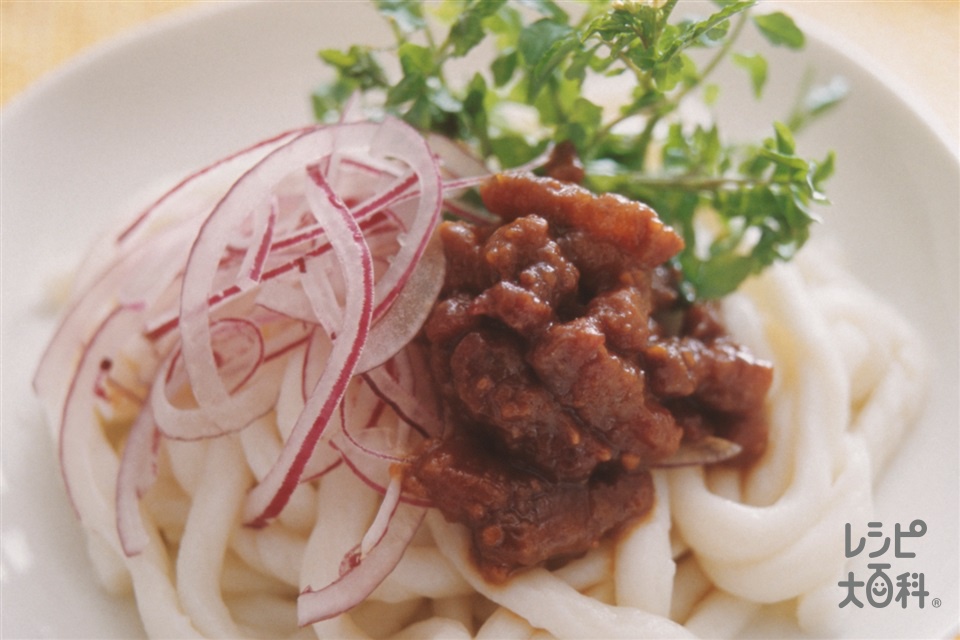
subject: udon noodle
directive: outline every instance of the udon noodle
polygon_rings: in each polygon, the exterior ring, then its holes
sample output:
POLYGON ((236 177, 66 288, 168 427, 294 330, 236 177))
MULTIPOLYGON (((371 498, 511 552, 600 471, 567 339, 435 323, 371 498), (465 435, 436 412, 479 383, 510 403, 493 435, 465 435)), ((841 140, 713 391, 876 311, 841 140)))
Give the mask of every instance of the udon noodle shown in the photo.
MULTIPOLYGON (((147 634, 152 637, 521 638, 562 637, 733 637, 765 606, 788 601, 800 627, 811 632, 830 630, 836 610, 836 585, 845 561, 834 543, 845 522, 870 519, 872 487, 922 405, 925 364, 918 338, 898 314, 846 272, 835 252, 811 244, 791 265, 775 265, 724 302, 725 322, 737 339, 774 365, 775 379, 769 398, 770 440, 764 456, 749 469, 700 466, 654 470, 656 507, 640 524, 561 568, 527 570, 501 586, 487 583, 473 567, 464 530, 429 511, 397 565, 361 604, 335 617, 299 627, 296 602, 299 592, 337 581, 342 564, 376 519, 383 497, 352 465, 332 463, 312 480, 300 482, 275 520, 263 528, 245 526, 244 505, 251 487, 268 476, 304 400, 284 390, 299 389, 308 344, 291 339, 289 350, 265 364, 278 387, 276 405, 241 430, 199 440, 148 436, 143 463, 154 468, 152 478, 136 481, 142 530, 123 541, 118 535, 117 507, 124 446, 133 447, 142 395, 114 401, 109 416, 91 400, 86 416, 66 432, 71 497, 84 523, 90 553, 102 583, 113 593, 133 592, 147 634)), ((163 374, 165 365, 134 339, 114 360, 112 374, 148 381, 163 374)), ((176 197, 209 205, 220 192, 205 183, 208 196, 198 187, 176 197)), ((78 292, 104 285, 104 276, 80 276, 78 292)), ((156 267, 185 249, 173 243, 157 254, 156 267)), ((398 412, 387 410, 378 419, 396 427, 398 412)), ((62 404, 47 397, 48 406, 58 423, 62 404)), ((98 340, 78 330, 78 342, 98 340)), ((139 265, 139 275, 150 277, 148 265, 139 265)), ((132 333, 140 318, 130 310, 132 333)), ((158 230, 175 222, 154 220, 158 230)), ((40 384, 41 392, 64 380, 40 384)))

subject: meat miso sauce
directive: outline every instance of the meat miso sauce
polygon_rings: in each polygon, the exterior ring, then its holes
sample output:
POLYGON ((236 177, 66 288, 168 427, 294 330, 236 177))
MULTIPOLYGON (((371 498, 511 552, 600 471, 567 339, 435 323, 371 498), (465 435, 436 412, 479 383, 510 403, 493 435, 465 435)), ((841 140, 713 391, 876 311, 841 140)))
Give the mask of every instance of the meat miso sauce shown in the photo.
MULTIPOLYGON (((772 380, 772 367, 730 339, 713 305, 687 302, 679 295, 670 259, 683 247, 683 240, 648 207, 613 194, 596 195, 576 183, 522 173, 493 175, 479 190, 486 208, 501 218, 498 226, 451 220, 439 228, 447 263, 444 286, 421 335, 444 409, 445 435, 428 440, 404 470, 404 489, 437 507, 447 519, 470 529, 475 563, 488 580, 500 583, 518 571, 535 566, 554 567, 579 556, 642 517, 654 504, 651 468, 675 463, 682 448, 722 437, 738 446, 724 464, 747 465, 761 454, 766 444, 765 399, 772 380)), ((577 178, 575 163, 561 160, 551 175, 577 178)))

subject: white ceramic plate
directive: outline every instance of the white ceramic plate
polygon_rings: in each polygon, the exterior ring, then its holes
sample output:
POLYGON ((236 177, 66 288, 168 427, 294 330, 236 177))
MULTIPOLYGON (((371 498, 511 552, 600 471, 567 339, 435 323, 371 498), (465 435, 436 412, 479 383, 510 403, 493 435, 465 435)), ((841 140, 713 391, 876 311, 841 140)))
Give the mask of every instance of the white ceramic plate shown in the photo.
MULTIPOLYGON (((342 47, 358 40, 374 41, 382 27, 363 6, 348 2, 210 5, 182 13, 102 47, 51 76, 12 102, 2 113, 2 537, 2 637, 127 638, 143 635, 132 603, 100 592, 63 491, 49 434, 30 393, 29 380, 54 321, 46 302, 51 286, 81 258, 84 249, 134 195, 161 179, 211 160, 272 133, 310 120, 309 94, 326 73, 314 55, 320 47, 342 47)), ((840 158, 824 229, 841 237, 859 276, 894 303, 918 326, 934 348, 936 371, 927 411, 878 488, 877 516, 889 528, 922 517, 929 531, 915 547, 930 595, 925 610, 876 609, 850 613, 860 636, 944 637, 956 630, 958 615, 958 449, 958 291, 960 184, 957 155, 888 82, 871 74, 867 65, 813 37, 799 67, 795 56, 773 51, 769 106, 737 101, 724 107, 742 132, 783 113, 807 64, 822 76, 841 74, 852 84, 852 96, 838 111, 802 136, 802 149, 814 156, 832 147, 840 158)))

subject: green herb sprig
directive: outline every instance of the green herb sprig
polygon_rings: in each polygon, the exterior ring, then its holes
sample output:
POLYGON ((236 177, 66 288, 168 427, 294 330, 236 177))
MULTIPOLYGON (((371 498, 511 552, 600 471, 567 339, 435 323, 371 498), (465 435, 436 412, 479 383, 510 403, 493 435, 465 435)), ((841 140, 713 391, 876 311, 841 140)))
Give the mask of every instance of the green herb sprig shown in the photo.
POLYGON ((751 25, 772 45, 797 49, 804 47, 805 35, 784 13, 752 14, 755 1, 718 0, 705 18, 674 18, 679 0, 591 0, 580 5, 543 0, 446 0, 442 2, 375 0, 377 9, 390 25, 395 42, 385 47, 353 46, 346 50, 321 50, 320 58, 336 70, 336 79, 313 94, 314 109, 319 120, 335 118, 354 92, 376 97, 378 107, 420 128, 466 142, 494 168, 509 168, 533 160, 555 142, 570 141, 586 168, 586 185, 596 191, 615 192, 648 203, 684 236, 686 247, 675 260, 683 276, 682 289, 690 300, 716 298, 735 290, 743 280, 779 260, 789 260, 805 242, 816 219, 812 206, 826 201, 822 187, 834 170, 833 154, 817 162, 798 155, 793 133, 840 102, 846 90, 842 83, 809 88, 785 121, 773 123, 771 136, 757 143, 732 143, 723 139, 716 123, 691 126, 677 116, 681 104, 699 91, 699 100, 710 106, 720 89, 708 79, 725 59, 746 71, 755 97, 760 99, 767 81, 768 65, 761 53, 734 50, 740 33, 751 25), (591 85, 611 78, 627 89, 614 110, 591 96, 591 85), (450 68, 469 55, 485 60, 485 66, 465 78, 450 68), (391 80, 387 60, 399 61, 399 78, 391 80))

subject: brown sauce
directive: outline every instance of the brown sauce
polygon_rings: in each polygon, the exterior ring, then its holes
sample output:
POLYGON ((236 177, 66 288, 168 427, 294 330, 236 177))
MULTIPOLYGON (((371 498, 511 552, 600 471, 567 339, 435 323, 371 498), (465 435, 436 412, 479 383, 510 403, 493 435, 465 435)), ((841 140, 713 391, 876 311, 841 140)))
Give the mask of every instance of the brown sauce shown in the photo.
MULTIPOLYGON (((448 519, 468 526, 478 567, 488 579, 500 582, 519 570, 535 566, 553 566, 580 555, 649 511, 654 498, 649 468, 670 458, 683 443, 714 435, 730 439, 743 447, 735 462, 747 464, 761 454, 767 441, 763 405, 772 377, 771 369, 729 338, 712 306, 681 301, 668 260, 683 247, 682 239, 647 206, 613 195, 595 195, 574 183, 524 174, 499 174, 480 188, 485 206, 503 220, 501 226, 479 226, 464 222, 445 222, 440 230, 447 261, 445 285, 423 331, 435 383, 444 402, 446 435, 427 442, 405 473, 405 489, 430 501, 448 519)), ((577 177, 564 162, 555 175, 577 177)))

